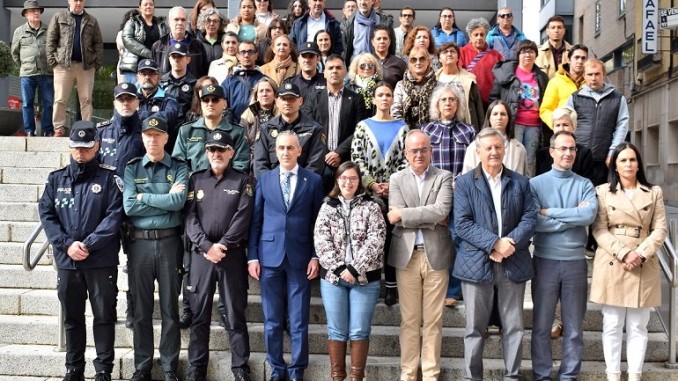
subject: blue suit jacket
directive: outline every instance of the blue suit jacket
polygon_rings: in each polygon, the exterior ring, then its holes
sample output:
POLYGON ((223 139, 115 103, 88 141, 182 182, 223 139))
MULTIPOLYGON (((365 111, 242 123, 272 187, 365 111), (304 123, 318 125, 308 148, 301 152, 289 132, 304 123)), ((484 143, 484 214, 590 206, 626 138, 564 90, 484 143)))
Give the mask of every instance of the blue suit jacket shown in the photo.
POLYGON ((270 267, 277 267, 282 265, 286 256, 291 266, 295 268, 306 268, 311 258, 315 256, 313 241, 313 231, 316 218, 323 200, 323 190, 321 177, 315 173, 299 167, 297 183, 289 210, 285 208, 280 181, 280 167, 260 174, 256 188, 254 208, 249 236, 248 255, 248 260, 259 260, 261 266, 270 267))

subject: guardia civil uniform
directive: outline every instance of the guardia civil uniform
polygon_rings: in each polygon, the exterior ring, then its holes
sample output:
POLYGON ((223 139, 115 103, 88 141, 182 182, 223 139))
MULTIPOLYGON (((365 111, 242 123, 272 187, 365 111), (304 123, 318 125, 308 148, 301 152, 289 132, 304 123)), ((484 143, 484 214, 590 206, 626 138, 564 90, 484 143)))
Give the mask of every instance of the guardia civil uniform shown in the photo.
MULTIPOLYGON (((169 193, 173 184, 177 182, 188 185, 188 166, 181 160, 173 158, 165 152, 164 157, 159 161, 153 162, 148 155, 131 160, 126 166, 124 180, 123 205, 133 227, 133 232, 129 246, 128 261, 128 272, 133 281, 133 295, 135 303, 135 312, 133 324, 136 373, 142 374, 134 380, 149 380, 153 362, 153 323, 154 281, 158 282, 159 301, 162 323, 159 348, 160 356, 160 364, 164 373, 176 373, 180 347, 180 337, 178 323, 178 297, 182 265, 183 244, 181 239, 183 220, 182 210, 186 199, 187 189, 174 193, 169 193)), ((151 117, 143 121, 142 133, 154 129, 167 133, 167 122, 159 117, 151 117)))

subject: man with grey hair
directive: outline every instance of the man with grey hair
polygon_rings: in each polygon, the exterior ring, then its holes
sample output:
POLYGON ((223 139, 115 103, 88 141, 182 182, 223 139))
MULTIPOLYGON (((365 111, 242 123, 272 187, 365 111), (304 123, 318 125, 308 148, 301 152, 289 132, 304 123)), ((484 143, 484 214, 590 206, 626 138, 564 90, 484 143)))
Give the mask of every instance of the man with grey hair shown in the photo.
POLYGON ((205 49, 201 41, 187 32, 187 12, 182 6, 177 6, 170 9, 168 17, 168 24, 170 29, 170 33, 154 43, 152 49, 152 59, 158 63, 161 76, 171 71, 170 60, 169 62, 171 49, 175 44, 180 43, 186 46, 188 55, 191 59, 187 69, 190 74, 197 78, 207 75, 209 64, 206 59, 206 54, 205 49))
POLYGON ((536 226, 537 212, 528 178, 506 168, 502 163, 505 152, 503 134, 495 129, 487 128, 480 131, 475 139, 476 151, 481 163, 475 169, 459 177, 455 183, 454 222, 460 241, 460 249, 457 253, 453 274, 461 280, 466 312, 466 324, 464 340, 465 362, 464 380, 483 380, 483 352, 486 330, 492 309, 493 301, 496 289, 498 307, 503 326, 502 340, 505 369, 504 380, 520 380, 520 367, 522 354, 523 324, 523 308, 525 285, 533 276, 532 260, 528 249, 536 226))
POLYGON ((47 64, 54 69, 54 99, 53 116, 54 136, 65 136, 66 112, 66 107, 75 84, 77 88, 81 115, 83 120, 90 120, 92 116, 92 97, 95 73, 103 64, 103 37, 97 19, 85 11, 85 0, 68 0, 68 9, 60 11, 52 17, 47 31, 46 48, 47 64))
POLYGON ((512 59, 516 57, 518 42, 526 39, 524 34, 512 24, 514 17, 512 10, 506 6, 497 11, 497 23, 493 28, 489 30, 487 37, 487 42, 490 48, 495 50, 502 54, 503 58, 506 60, 512 59))
POLYGON ((393 28, 393 22, 392 18, 378 11, 375 6, 376 0, 357 0, 358 10, 347 22, 344 37, 344 50, 343 57, 347 67, 353 59, 363 52, 371 53, 370 38, 371 30, 374 25, 382 25, 387 26, 391 43, 388 50, 393 56, 396 52, 395 35, 393 28))

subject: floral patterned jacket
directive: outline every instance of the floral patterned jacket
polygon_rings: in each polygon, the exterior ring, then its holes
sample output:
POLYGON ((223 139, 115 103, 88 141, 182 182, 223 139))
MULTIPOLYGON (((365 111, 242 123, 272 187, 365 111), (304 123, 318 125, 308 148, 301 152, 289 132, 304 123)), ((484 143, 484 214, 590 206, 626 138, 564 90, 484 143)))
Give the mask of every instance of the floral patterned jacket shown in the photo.
POLYGON ((386 225, 379 205, 366 194, 356 195, 350 203, 347 224, 343 203, 340 199, 328 197, 321 207, 316 221, 314 233, 314 244, 316 253, 323 271, 325 280, 334 284, 338 284, 342 270, 348 269, 361 285, 380 278, 380 270, 383 266, 383 253, 386 235, 386 225), (346 248, 350 243, 353 260, 348 265, 346 261, 346 248))

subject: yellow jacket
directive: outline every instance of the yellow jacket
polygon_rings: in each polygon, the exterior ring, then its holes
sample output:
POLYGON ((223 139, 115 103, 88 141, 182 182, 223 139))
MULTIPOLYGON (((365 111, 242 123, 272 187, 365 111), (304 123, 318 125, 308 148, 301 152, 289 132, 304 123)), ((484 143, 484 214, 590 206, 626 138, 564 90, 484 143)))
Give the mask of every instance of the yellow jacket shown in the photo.
POLYGON ((571 94, 582 88, 585 82, 582 76, 576 81, 571 78, 569 74, 569 64, 562 64, 553 78, 549 80, 539 111, 541 120, 553 130, 551 118, 552 114, 555 109, 566 105, 567 101, 571 94))

